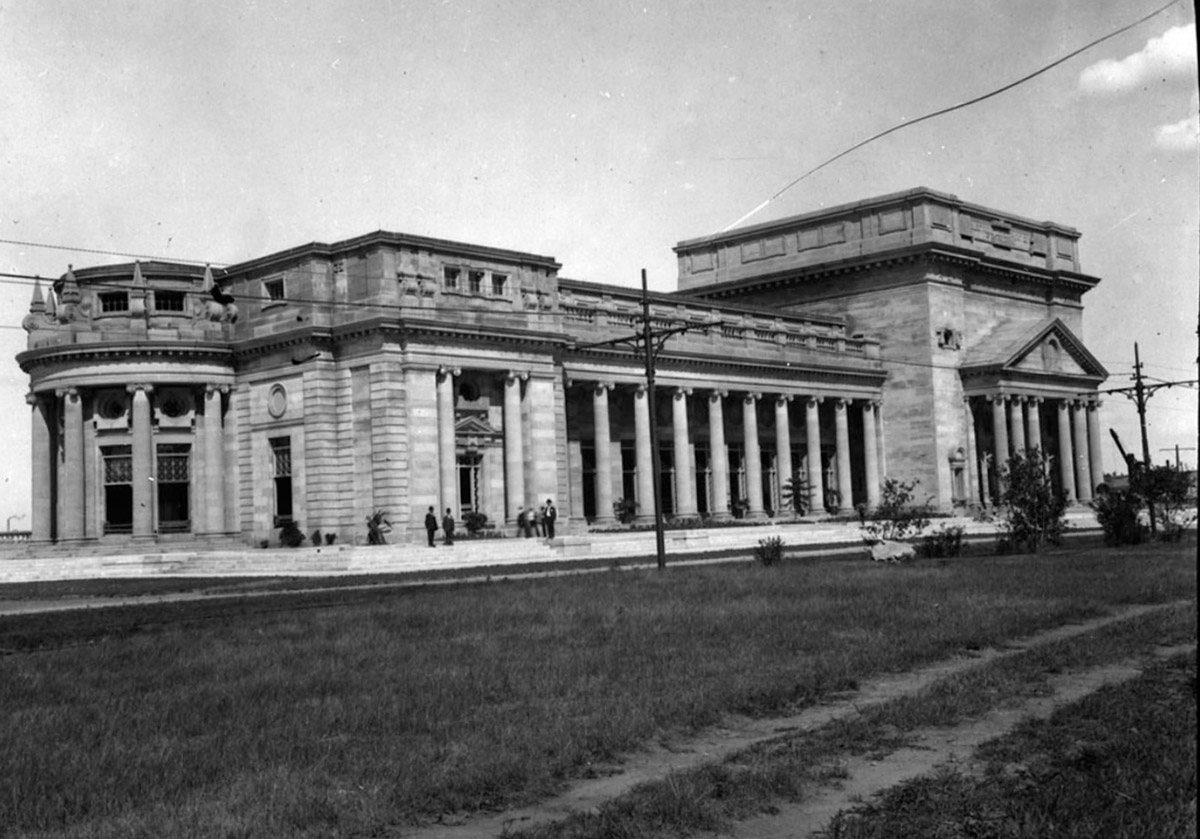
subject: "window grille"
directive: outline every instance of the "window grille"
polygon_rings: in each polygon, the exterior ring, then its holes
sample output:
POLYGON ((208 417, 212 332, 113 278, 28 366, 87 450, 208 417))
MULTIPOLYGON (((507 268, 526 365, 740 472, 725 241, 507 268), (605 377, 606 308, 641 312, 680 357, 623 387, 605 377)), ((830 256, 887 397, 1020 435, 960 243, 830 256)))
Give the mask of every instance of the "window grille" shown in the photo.
POLYGON ((185 293, 181 291, 156 290, 154 294, 154 300, 155 310, 162 312, 183 312, 185 309, 185 293))
POLYGON ((102 313, 125 312, 129 310, 129 302, 128 295, 123 292, 100 293, 99 298, 102 313))

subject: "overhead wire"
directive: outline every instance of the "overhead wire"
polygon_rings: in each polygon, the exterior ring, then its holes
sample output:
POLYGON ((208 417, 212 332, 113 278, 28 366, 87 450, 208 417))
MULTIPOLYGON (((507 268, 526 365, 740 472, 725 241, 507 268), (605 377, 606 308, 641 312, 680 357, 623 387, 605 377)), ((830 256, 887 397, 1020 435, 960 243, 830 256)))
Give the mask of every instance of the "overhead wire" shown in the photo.
POLYGON ((1090 42, 1074 50, 1033 72, 982 95, 926 114, 910 121, 903 121, 871 136, 834 155, 795 178, 763 202, 737 220, 722 229, 719 233, 724 233, 738 226, 765 208, 805 179, 840 159, 869 144, 889 135, 929 120, 985 101, 1023 84, 1045 73, 1093 47, 1127 31, 1160 14, 1179 0, 1172 1, 1135 21, 1090 42))

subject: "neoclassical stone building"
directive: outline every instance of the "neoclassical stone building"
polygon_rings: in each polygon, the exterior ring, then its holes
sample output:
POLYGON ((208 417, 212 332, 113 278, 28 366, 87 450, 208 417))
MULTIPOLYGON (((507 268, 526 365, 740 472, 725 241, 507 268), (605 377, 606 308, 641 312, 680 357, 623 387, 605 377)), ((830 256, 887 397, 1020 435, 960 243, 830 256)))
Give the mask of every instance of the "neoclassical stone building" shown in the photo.
POLYGON ((996 463, 1035 440, 1059 459, 1058 482, 1074 498, 1087 499, 1100 466, 1094 391, 1106 374, 1081 344, 1082 294, 1098 280, 1078 273, 1075 230, 994 212, 927 189, 914 191, 679 244, 679 292, 648 295, 654 328, 689 328, 667 340, 657 360, 653 415, 641 356, 629 340, 642 328, 641 292, 561 277, 552 257, 381 231, 334 244, 309 244, 220 270, 154 262, 70 270, 49 289, 35 288, 26 325, 30 342, 18 360, 31 379, 35 542, 271 541, 285 521, 362 542, 366 517, 382 509, 401 538, 418 534, 427 508, 483 512, 495 525, 511 528, 520 510, 554 498, 567 528, 613 522, 615 508, 631 502, 642 519, 661 510, 676 517, 764 517, 782 513, 788 476, 805 475, 813 509, 844 513, 877 503, 883 475, 920 479, 941 506, 988 503, 997 490, 996 463), (659 495, 652 493, 651 438, 657 432, 661 451, 659 495))

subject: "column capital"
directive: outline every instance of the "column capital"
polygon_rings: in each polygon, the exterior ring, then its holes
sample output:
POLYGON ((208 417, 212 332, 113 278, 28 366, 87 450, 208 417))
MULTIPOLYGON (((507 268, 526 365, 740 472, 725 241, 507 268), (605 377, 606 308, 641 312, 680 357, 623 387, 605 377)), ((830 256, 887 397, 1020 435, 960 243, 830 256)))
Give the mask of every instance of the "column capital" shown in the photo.
POLYGON ((836 397, 834 400, 834 404, 835 410, 845 410, 850 404, 852 400, 845 397, 836 397))
POLYGON ((1034 405, 1040 405, 1045 401, 1044 397, 1038 396, 1027 396, 1023 399, 1028 403, 1034 405))
POLYGON ((205 394, 210 396, 215 393, 226 394, 230 392, 230 387, 228 384, 212 383, 205 383, 204 388, 205 394))
MULTIPOLYGON (((437 368, 437 376, 442 377, 451 376, 456 377, 461 376, 461 368, 452 366, 442 365, 437 368)), ((528 376, 527 372, 524 376, 528 376)))
POLYGON ((68 398, 74 401, 80 399, 80 389, 76 387, 57 388, 55 392, 57 397, 64 398, 68 398))
POLYGON ((806 400, 806 407, 811 408, 815 408, 819 405, 824 401, 824 397, 818 396, 809 396, 806 400))
POLYGON ((1087 401, 1087 407, 1089 411, 1097 410, 1103 405, 1103 400, 1098 398, 1094 398, 1087 401))
POLYGON ((710 401, 718 401, 728 396, 728 390, 714 389, 709 392, 708 397, 710 401))
POLYGON ((1004 404, 1009 401, 1010 396, 1007 394, 990 394, 985 397, 988 402, 995 403, 1004 404))
POLYGON ((615 389, 615 385, 613 381, 609 380, 600 380, 589 383, 594 393, 598 394, 603 391, 611 391, 615 389))
POLYGON ((775 401, 776 405, 785 405, 789 402, 793 401, 795 397, 793 394, 781 393, 775 395, 775 401))
POLYGON ((127 385, 126 389, 129 394, 135 394, 139 391, 141 391, 148 395, 154 391, 154 385, 147 383, 135 383, 127 385))
POLYGON ((681 399, 691 395, 693 391, 692 388, 683 386, 676 386, 673 390, 674 397, 677 399, 681 399))
POLYGON ((527 381, 529 377, 529 372, 526 370, 509 370, 504 373, 504 378, 507 383, 517 380, 522 381, 527 381))
POLYGON ((742 397, 745 403, 758 402, 762 397, 761 392, 748 391, 744 393, 742 397))
POLYGON ((41 401, 42 395, 34 391, 26 392, 25 399, 28 405, 33 406, 37 406, 41 401))

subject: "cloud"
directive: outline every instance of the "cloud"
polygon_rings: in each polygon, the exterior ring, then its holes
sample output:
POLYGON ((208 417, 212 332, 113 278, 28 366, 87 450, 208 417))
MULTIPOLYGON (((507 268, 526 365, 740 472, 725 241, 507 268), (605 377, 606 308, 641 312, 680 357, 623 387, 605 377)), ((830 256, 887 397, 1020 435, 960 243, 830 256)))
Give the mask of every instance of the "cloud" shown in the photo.
POLYGON ((1184 26, 1171 27, 1161 37, 1151 38, 1142 50, 1119 60, 1105 59, 1091 65, 1083 70, 1079 78, 1079 87, 1086 94, 1098 95, 1124 93, 1138 88, 1152 81, 1168 78, 1195 77, 1197 64, 1195 23, 1184 26))
POLYGON ((1192 151, 1200 149, 1200 115, 1195 114, 1174 124, 1159 126, 1155 132, 1155 146, 1168 151, 1192 151))

